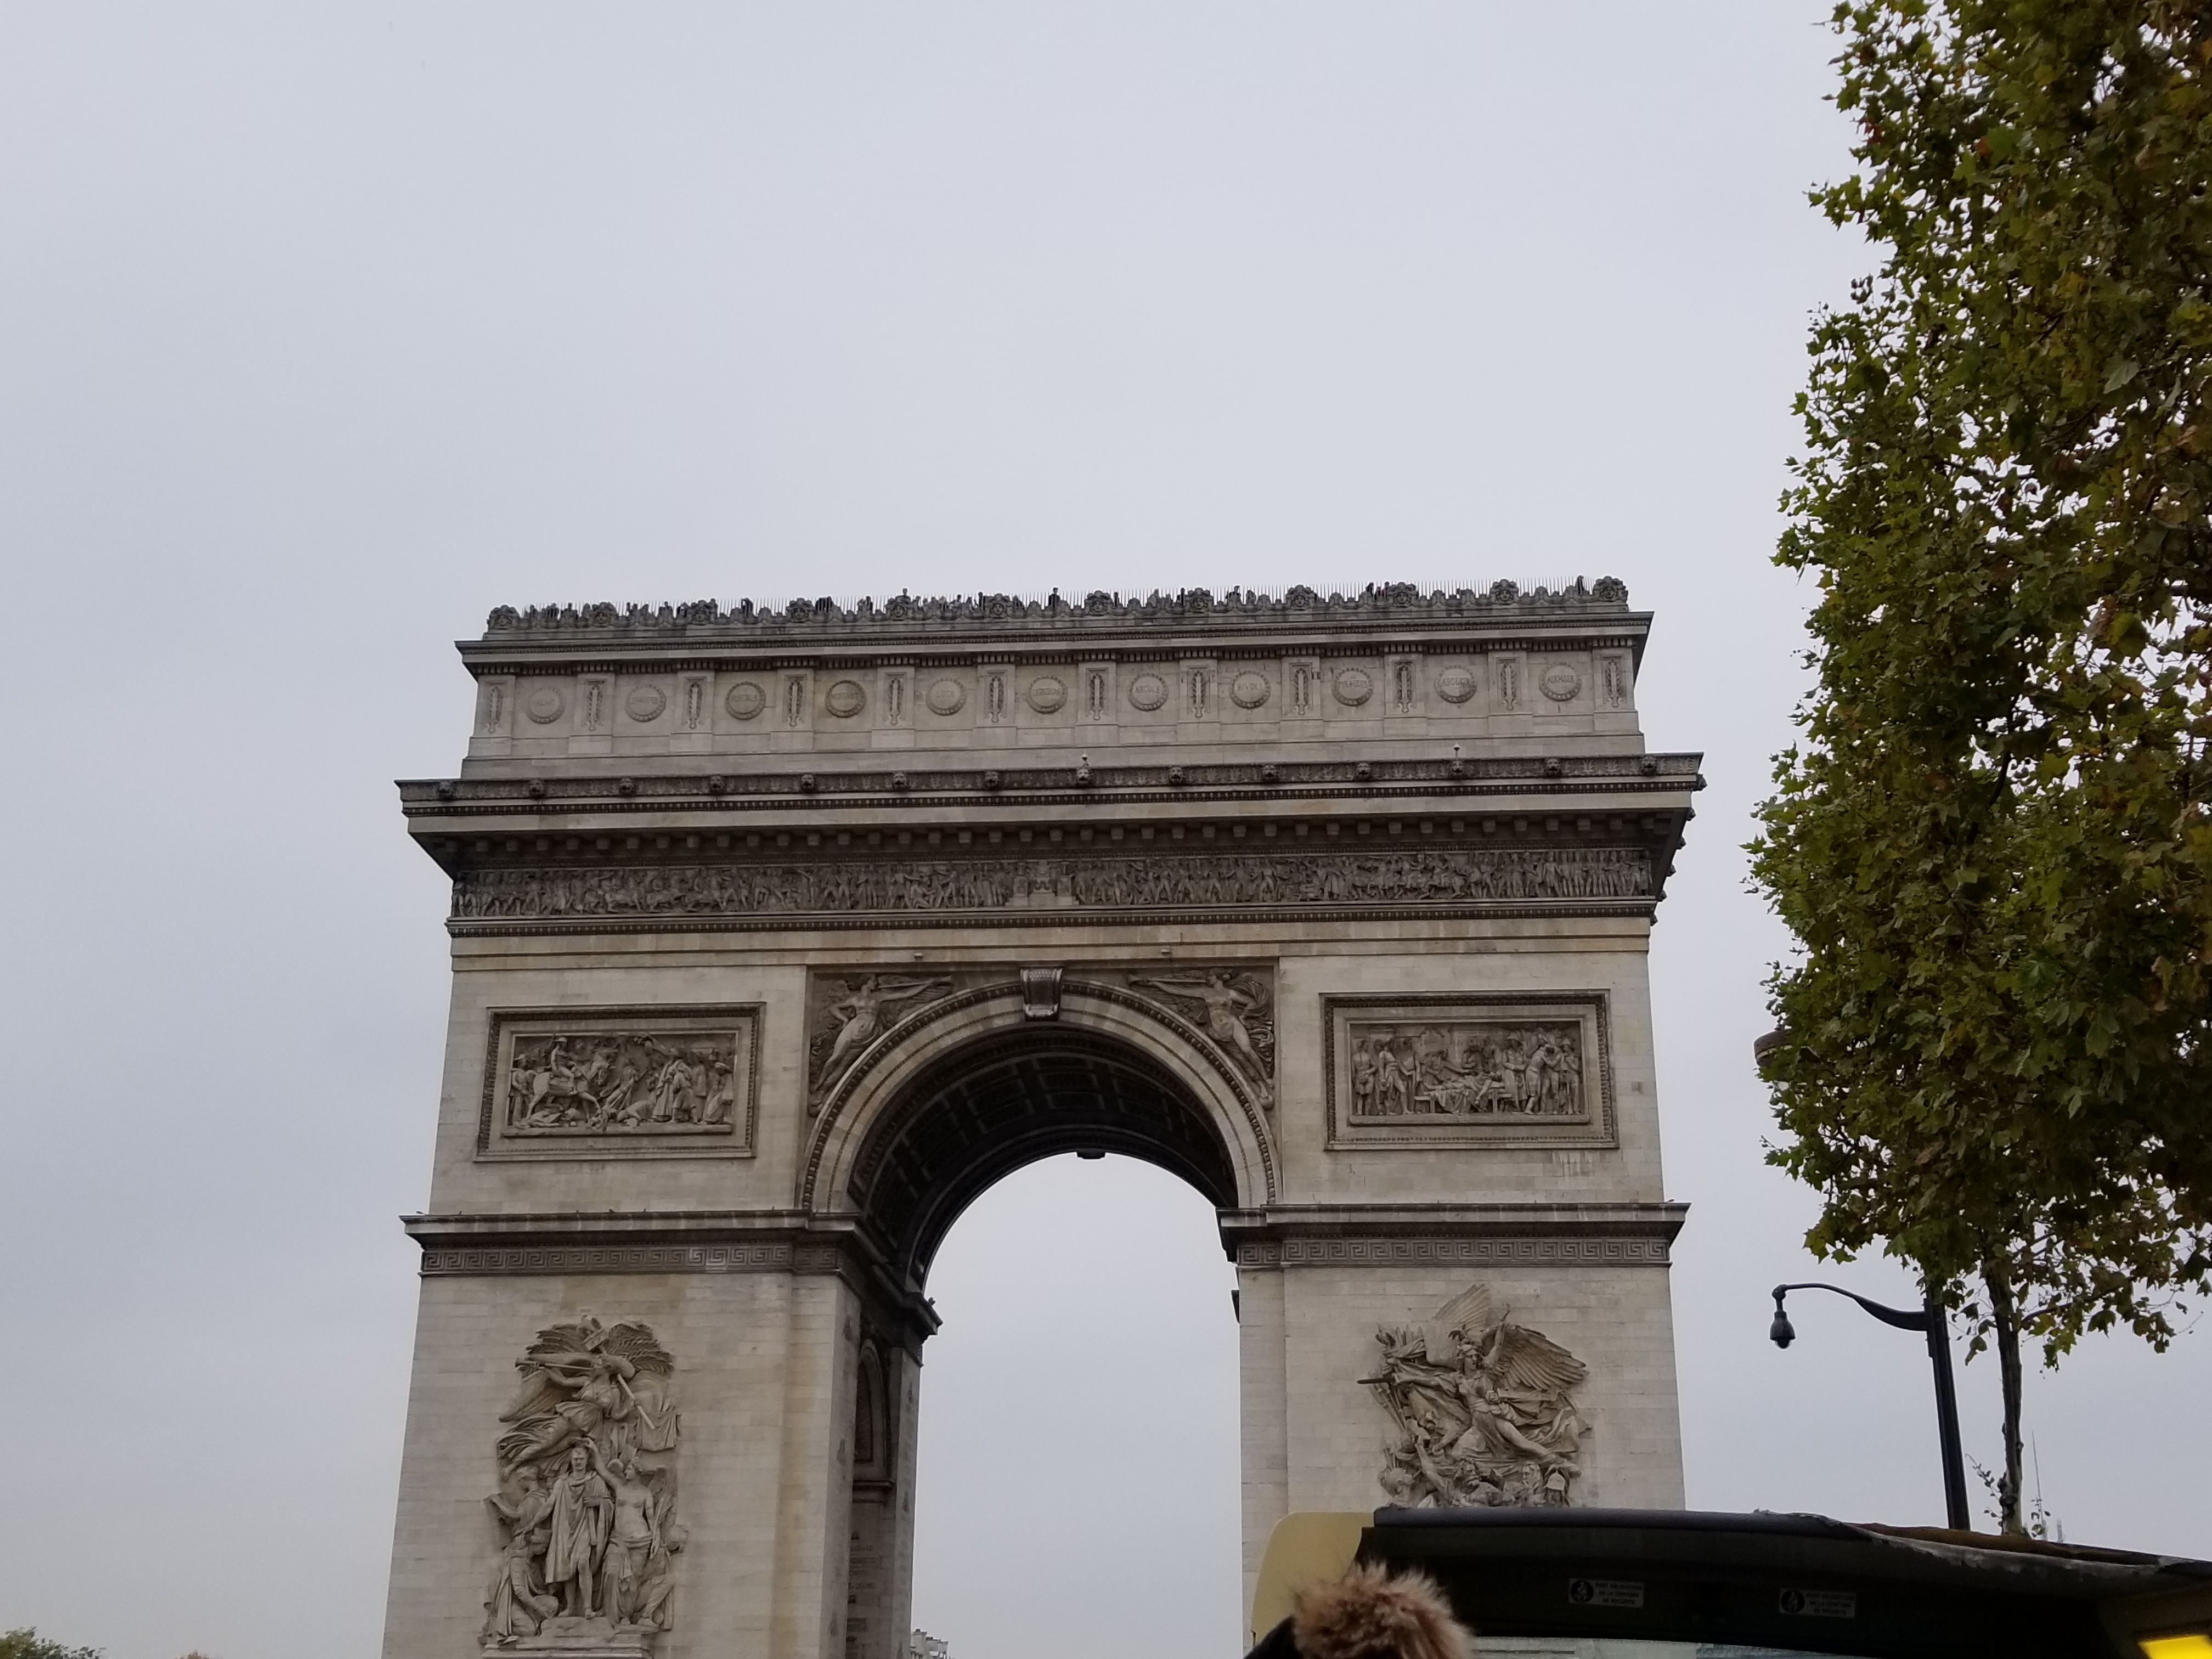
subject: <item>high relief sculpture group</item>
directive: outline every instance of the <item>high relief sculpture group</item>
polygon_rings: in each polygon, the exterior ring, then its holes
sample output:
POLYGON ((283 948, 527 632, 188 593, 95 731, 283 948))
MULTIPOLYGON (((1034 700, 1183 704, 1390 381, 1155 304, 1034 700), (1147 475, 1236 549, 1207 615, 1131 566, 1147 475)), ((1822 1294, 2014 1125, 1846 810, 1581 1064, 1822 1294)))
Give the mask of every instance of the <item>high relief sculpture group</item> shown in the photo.
POLYGON ((1394 1504, 1409 1506, 1558 1506, 1569 1503, 1571 1483, 1580 1476, 1580 1441, 1591 1431, 1569 1396, 1588 1375, 1586 1367, 1553 1340, 1493 1311, 1488 1288, 1478 1285, 1455 1298, 1425 1324, 1378 1329, 1383 1369, 1364 1381, 1389 1411, 1397 1431, 1388 1442, 1380 1486, 1394 1504))
POLYGON ((668 1392, 673 1362, 645 1325, 632 1322, 605 1326, 587 1314, 581 1322, 544 1329, 518 1364, 523 1382, 496 1443, 500 1488, 486 1499, 500 1534, 501 1558, 486 1601, 485 1639, 500 1646, 545 1632, 608 1629, 643 1633, 665 1629, 672 1624, 674 1558, 685 1545, 685 1530, 673 1521, 676 1492, 672 1455, 678 1440, 678 1415, 668 1392))

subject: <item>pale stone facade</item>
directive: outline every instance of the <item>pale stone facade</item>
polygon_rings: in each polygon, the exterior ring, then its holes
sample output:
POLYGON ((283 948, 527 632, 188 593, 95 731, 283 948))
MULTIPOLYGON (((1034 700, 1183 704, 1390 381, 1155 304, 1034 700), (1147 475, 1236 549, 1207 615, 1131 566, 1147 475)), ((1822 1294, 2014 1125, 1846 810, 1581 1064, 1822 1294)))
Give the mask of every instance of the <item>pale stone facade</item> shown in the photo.
POLYGON ((1646 969, 1648 932, 1698 781, 1696 756, 1645 751, 1633 691, 1649 618, 1602 582, 1556 594, 1370 592, 1356 599, 894 602, 849 610, 503 612, 462 653, 478 684, 474 735, 459 777, 401 786, 412 834, 454 878, 453 998, 430 1206, 410 1221, 425 1272, 386 1640, 387 1659, 619 1651, 677 1659, 895 1659, 908 1642, 913 1486, 929 1255, 961 1204, 1021 1163, 1066 1150, 1128 1152, 1181 1173, 1214 1200, 1240 1277, 1246 1572, 1282 1513, 1430 1499, 1673 1506, 1681 1501, 1666 1255, 1682 1211, 1662 1200, 1646 969), (665 1382, 577 1335, 602 1322, 648 1330, 671 1361, 665 1382), (598 1551, 595 1617, 543 1611, 582 1585, 559 1565, 598 1551))

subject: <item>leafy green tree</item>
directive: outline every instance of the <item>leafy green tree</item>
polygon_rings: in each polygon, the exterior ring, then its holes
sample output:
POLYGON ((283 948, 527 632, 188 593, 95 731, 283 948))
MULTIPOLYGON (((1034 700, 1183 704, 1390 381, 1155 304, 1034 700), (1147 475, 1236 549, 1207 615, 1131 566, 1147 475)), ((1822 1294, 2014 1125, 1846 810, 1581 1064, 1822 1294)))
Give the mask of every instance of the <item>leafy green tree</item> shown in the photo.
POLYGON ((33 1627, 22 1627, 0 1633, 0 1659, 103 1659, 103 1650, 88 1647, 68 1647, 50 1639, 40 1638, 33 1627))
POLYGON ((2200 0, 1873 0, 1838 7, 1839 106, 1858 120, 1855 175, 1813 196, 1834 223, 1863 231, 1881 252, 1880 269, 1815 322, 1801 457, 1777 562, 1818 578, 1812 692, 1753 846, 1754 876, 1802 947, 1768 988, 1784 1036, 1763 1058, 1784 1136, 1770 1156, 1824 1195, 1808 1245, 1833 1258, 1879 1246, 1916 1264, 1998 1352, 2005 1417, 2004 1525, 2020 1528, 2021 1336, 2055 1364, 2083 1334, 2124 1325, 2162 1349, 2174 1334, 2175 1297, 2212 1279, 2212 5, 2200 0))

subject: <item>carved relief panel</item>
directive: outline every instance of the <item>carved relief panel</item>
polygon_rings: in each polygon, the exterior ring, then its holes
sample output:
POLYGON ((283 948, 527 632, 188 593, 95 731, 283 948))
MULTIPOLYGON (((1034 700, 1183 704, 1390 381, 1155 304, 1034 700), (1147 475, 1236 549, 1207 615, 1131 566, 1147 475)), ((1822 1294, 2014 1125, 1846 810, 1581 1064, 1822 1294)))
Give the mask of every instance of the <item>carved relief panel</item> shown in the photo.
POLYGON ((1540 1146, 1616 1145, 1607 1003, 1602 992, 1355 997, 1324 998, 1324 1038, 1331 1147, 1349 1149, 1496 1144, 1540 1146))
POLYGON ((488 1045, 477 1156, 487 1159, 550 1159, 644 1156, 751 1155, 757 1109, 758 1006, 744 1005, 689 1008, 494 1011, 488 1045))
POLYGON ((1571 1396, 1589 1375, 1587 1366, 1545 1334, 1510 1322, 1509 1310, 1495 1307, 1488 1287, 1478 1284, 1446 1304, 1427 1322, 1376 1330, 1381 1360, 1374 1374, 1361 1378, 1392 1419, 1378 1484, 1393 1504, 1412 1507, 1551 1507, 1569 1505, 1582 1471, 1583 1442, 1592 1431, 1571 1396))
POLYGON ((688 1538, 677 1517, 676 1449, 680 1425, 672 1388, 674 1363, 648 1326, 634 1321, 604 1325, 586 1311, 579 1321, 543 1329, 517 1364, 521 1383, 495 1443, 498 1487, 488 1498, 499 1557, 489 1583, 482 1637, 484 1655, 557 1653, 588 1659, 646 1654, 659 1634, 678 1622, 674 1593, 677 1563, 688 1538))
POLYGON ((877 1049, 899 1040, 903 1028, 950 998, 995 988, 1020 988, 1030 1018, 1056 1018, 1060 999, 1090 986, 1151 1005, 1188 1029, 1262 1105, 1272 1107, 1274 1095, 1275 1007, 1272 964, 1172 963, 1141 971, 1116 967, 1073 965, 1050 970, 1048 998, 1038 991, 1040 970, 1012 966, 848 968, 810 974, 806 1018, 809 1113, 816 1115, 836 1088, 877 1049))

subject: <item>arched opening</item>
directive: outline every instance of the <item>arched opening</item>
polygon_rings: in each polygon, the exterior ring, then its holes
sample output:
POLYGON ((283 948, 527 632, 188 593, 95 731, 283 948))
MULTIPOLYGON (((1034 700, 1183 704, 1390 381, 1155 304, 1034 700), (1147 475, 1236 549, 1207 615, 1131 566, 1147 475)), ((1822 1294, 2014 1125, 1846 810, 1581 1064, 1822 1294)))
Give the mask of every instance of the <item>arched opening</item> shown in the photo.
POLYGON ((1199 1659, 1241 1650, 1238 1331, 1231 1301, 1236 1271, 1218 1249, 1212 1206, 1185 1182, 1121 1157, 1089 1162, 1062 1155, 1024 1168, 984 1193, 949 1231, 932 1274, 931 1292, 945 1325, 927 1346, 920 1426, 913 1623, 950 1643, 952 1659, 1016 1659, 1046 1651, 1078 1659, 1199 1659))
POLYGON ((1157 1558, 1146 1651, 1216 1650, 1237 1637, 1239 1524, 1236 1273, 1221 1249, 1216 1212, 1237 1206, 1251 1157, 1171 1046, 1069 1019, 1026 1020, 1015 1012, 945 1042, 860 1103, 848 1120, 823 1125, 840 1198, 873 1240, 893 1282, 936 1300, 947 1328, 929 1343, 931 1414, 921 1416, 918 1352, 900 1352, 890 1325, 864 1332, 855 1382, 851 1656, 887 1655, 904 1587, 946 1610, 959 1628, 941 1630, 962 1659, 1070 1646, 1073 1625, 1095 1623, 1099 1653, 1128 1650, 1108 1620, 1127 1596, 1132 1528, 1157 1558), (932 1516, 920 1585, 908 1575, 916 1514, 932 1516), (952 1253, 954 1275, 941 1287, 933 1270, 949 1235, 975 1243, 952 1253))
POLYGON ((918 1288, 925 1282, 936 1249, 957 1217, 993 1184, 1025 1165, 1061 1153, 1127 1155, 1182 1177, 1218 1210, 1237 1203, 1235 1161, 1206 1111, 1166 1066, 1126 1041, 1073 1026, 1040 1024, 994 1032, 944 1054, 919 1072, 862 1140, 848 1194, 881 1238, 896 1273, 918 1288))

